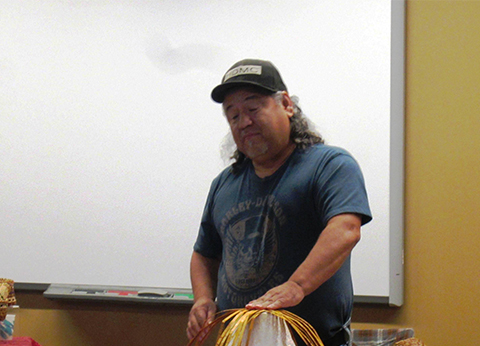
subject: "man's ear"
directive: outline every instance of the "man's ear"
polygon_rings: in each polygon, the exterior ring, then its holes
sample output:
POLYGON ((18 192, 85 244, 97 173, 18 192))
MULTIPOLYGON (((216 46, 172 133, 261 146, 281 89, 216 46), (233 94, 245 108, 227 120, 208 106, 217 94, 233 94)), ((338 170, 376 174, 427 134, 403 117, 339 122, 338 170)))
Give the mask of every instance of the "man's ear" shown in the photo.
POLYGON ((285 91, 283 92, 282 105, 283 107, 287 113, 288 117, 291 118, 294 114, 294 109, 293 102, 290 97, 288 93, 285 91))

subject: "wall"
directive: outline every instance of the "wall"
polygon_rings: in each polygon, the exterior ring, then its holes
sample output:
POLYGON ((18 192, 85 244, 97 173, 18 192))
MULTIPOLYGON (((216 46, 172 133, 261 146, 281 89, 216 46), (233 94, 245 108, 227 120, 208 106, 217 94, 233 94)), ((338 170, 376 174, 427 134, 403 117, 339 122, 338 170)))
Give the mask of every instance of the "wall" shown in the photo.
POLYGON ((416 334, 429 345, 477 345, 480 334, 478 330, 480 303, 480 255, 478 249, 480 234, 477 227, 480 222, 480 188, 478 182, 480 175, 480 71, 479 67, 480 51, 480 2, 476 1, 407 1, 407 47, 406 162, 405 305, 399 310, 364 307, 356 307, 354 322, 378 322, 411 326, 416 330, 416 334))
MULTIPOLYGON (((480 254, 477 248, 480 243, 480 234, 476 228, 480 221, 480 188, 477 180, 480 175, 480 118, 479 114, 480 86, 480 36, 480 1, 428 1, 407 1, 407 80, 406 135, 405 304, 400 308, 370 305, 356 305, 354 312, 354 328, 408 326, 414 328, 417 336, 430 345, 473 345, 480 338, 479 323, 480 300, 477 295, 480 290, 480 254)), ((189 309, 182 307, 140 307, 131 305, 54 302, 43 299, 41 295, 29 292, 18 292, 20 307, 16 336, 27 335, 48 346, 124 345, 137 344, 186 345, 184 331, 189 309)))

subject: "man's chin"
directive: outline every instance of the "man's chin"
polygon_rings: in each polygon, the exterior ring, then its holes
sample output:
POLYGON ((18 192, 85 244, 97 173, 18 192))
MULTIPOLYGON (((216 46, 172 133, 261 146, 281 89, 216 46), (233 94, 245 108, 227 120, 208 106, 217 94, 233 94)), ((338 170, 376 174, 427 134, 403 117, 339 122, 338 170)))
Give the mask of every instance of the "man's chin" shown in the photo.
POLYGON ((257 159, 260 159, 265 156, 268 152, 268 150, 247 150, 246 154, 244 155, 247 157, 251 160, 253 161, 257 159))
POLYGON ((247 157, 252 160, 254 160, 263 156, 268 153, 268 146, 264 144, 262 145, 247 145, 247 147, 245 151, 244 152, 246 156, 247 157))

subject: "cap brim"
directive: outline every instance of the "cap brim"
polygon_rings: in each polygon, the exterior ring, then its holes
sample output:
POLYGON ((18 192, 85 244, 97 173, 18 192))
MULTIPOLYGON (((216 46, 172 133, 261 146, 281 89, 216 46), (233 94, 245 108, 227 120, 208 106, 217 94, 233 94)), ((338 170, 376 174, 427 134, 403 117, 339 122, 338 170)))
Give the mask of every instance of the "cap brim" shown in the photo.
POLYGON ((221 84, 214 88, 211 93, 211 96, 214 101, 218 103, 223 103, 225 97, 231 89, 241 87, 246 87, 250 86, 257 87, 266 91, 273 93, 278 90, 271 89, 252 81, 236 81, 233 82, 221 84))

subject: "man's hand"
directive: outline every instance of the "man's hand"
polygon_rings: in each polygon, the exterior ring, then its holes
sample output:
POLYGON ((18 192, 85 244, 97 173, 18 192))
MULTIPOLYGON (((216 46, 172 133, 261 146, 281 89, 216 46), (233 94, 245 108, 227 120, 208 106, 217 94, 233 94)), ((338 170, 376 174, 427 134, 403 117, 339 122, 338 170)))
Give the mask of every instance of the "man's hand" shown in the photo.
MULTIPOLYGON (((215 303, 212 299, 206 298, 201 298, 195 302, 189 314, 189 318, 187 330, 187 335, 190 340, 194 338, 204 326, 213 321, 217 308, 215 303)), ((201 335, 199 341, 201 341, 206 335, 201 335)))
POLYGON ((271 289, 267 292, 261 297, 248 303, 246 306, 247 309, 281 309, 298 305, 304 298, 305 294, 301 286, 293 281, 288 281, 280 285, 271 289))
POLYGON ((252 301, 246 305, 246 309, 278 309, 296 306, 303 300, 305 296, 311 293, 332 276, 339 269, 350 254, 352 249, 360 239, 361 216, 354 214, 341 214, 331 218, 304 262, 300 265, 287 282, 271 289, 261 297, 252 301))

